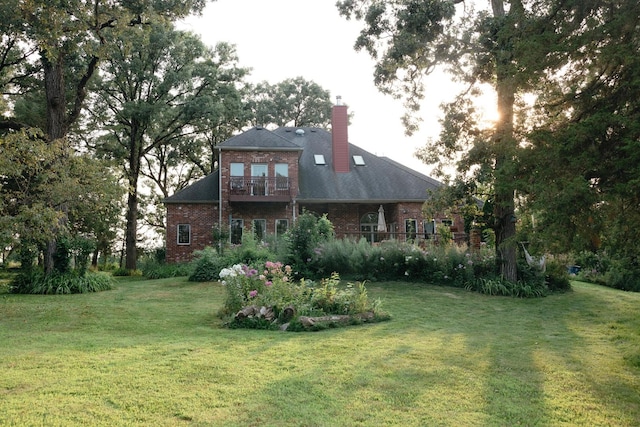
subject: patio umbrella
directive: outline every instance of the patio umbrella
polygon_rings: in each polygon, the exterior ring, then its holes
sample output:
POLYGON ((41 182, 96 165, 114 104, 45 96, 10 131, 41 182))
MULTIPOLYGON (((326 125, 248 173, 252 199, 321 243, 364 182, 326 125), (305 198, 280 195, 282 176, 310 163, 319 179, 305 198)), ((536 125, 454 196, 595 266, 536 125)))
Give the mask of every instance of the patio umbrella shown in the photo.
POLYGON ((378 220, 377 231, 380 232, 386 232, 387 230, 387 226, 386 224, 384 210, 382 205, 381 204, 378 210, 378 220))

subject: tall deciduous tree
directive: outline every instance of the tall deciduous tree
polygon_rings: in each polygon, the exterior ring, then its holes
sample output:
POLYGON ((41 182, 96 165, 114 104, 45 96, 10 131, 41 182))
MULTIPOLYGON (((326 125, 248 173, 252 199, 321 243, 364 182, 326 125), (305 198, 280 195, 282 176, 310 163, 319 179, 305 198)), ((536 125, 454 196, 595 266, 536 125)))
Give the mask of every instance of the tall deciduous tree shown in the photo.
MULTIPOLYGON (((175 2, 171 0, 143 0, 135 2, 70 0, 64 2, 8 0, 2 4, 2 18, 0 22, 1 46, 5 59, 0 66, 0 75, 3 93, 20 93, 19 87, 27 77, 35 77, 43 89, 46 116, 44 134, 49 143, 65 139, 71 127, 77 120, 82 110, 87 93, 87 85, 95 73, 100 60, 104 58, 106 37, 126 28, 145 24, 148 20, 159 16, 170 19, 187 15, 193 11, 201 10, 204 5, 204 0, 191 0, 183 2, 175 2)), ((49 272, 53 267, 55 240, 51 240, 45 255, 45 269, 49 272)), ((4 117, 0 122, 0 128, 16 130, 24 128, 24 124, 4 117)), ((67 161, 63 157, 56 160, 63 164, 67 161)), ((64 221, 58 225, 62 230, 65 226, 64 221)))
POLYGON ((98 152, 123 162, 124 170, 128 185, 125 243, 126 247, 126 269, 136 269, 136 251, 139 210, 140 177, 146 174, 167 197, 172 176, 170 170, 183 163, 195 137, 210 129, 207 125, 217 108, 224 108, 223 100, 227 96, 237 99, 235 86, 244 71, 235 67, 236 58, 226 45, 220 45, 216 53, 205 47, 197 37, 189 33, 174 30, 171 25, 158 23, 142 27, 133 27, 120 33, 116 39, 110 41, 109 59, 104 61, 91 109, 99 127, 107 133, 98 139, 98 152))
POLYGON ((251 92, 249 103, 253 116, 252 122, 259 126, 273 126, 277 127, 286 126, 312 126, 324 128, 328 128, 330 122, 332 102, 330 98, 330 93, 314 82, 308 81, 301 77, 297 77, 274 84, 263 82, 255 86, 251 92))
POLYGON ((61 139, 49 144, 38 130, 30 129, 10 133, 0 139, 0 241, 14 248, 32 245, 41 249, 50 241, 62 235, 74 237, 80 235, 100 240, 112 230, 120 213, 119 201, 122 197, 122 191, 113 174, 105 173, 105 165, 85 155, 73 155, 61 139), (63 231, 52 228, 64 215, 67 226, 63 231), (69 160, 63 165, 56 162, 60 157, 69 160))
POLYGON ((523 157, 522 168, 525 176, 536 177, 521 187, 537 217, 536 232, 540 234, 558 250, 579 249, 595 250, 604 248, 612 255, 624 261, 627 269, 640 270, 640 255, 637 248, 640 237, 640 101, 640 3, 633 1, 591 2, 590 18, 580 30, 565 40, 567 53, 570 58, 561 75, 549 75, 544 84, 546 90, 535 110, 535 126, 529 137, 530 144, 523 157))
POLYGON ((536 91, 540 82, 557 73, 571 61, 565 42, 588 27, 591 20, 598 19, 595 13, 600 1, 556 0, 494 0, 484 3, 459 0, 403 0, 392 2, 377 0, 345 0, 337 3, 343 16, 364 20, 365 27, 356 42, 356 49, 366 49, 377 61, 374 76, 375 83, 385 92, 404 98, 408 112, 404 119, 409 134, 419 126, 413 118, 424 95, 424 76, 439 67, 452 74, 465 87, 454 102, 444 107, 445 116, 441 138, 430 148, 430 160, 457 160, 460 179, 469 189, 478 188, 476 182, 491 184, 489 201, 493 207, 491 222, 496 235, 496 246, 502 277, 516 281, 516 228, 515 205, 519 163, 527 123, 518 112, 524 94, 536 91), (489 132, 480 125, 472 99, 484 87, 490 87, 496 94, 498 119, 489 132))

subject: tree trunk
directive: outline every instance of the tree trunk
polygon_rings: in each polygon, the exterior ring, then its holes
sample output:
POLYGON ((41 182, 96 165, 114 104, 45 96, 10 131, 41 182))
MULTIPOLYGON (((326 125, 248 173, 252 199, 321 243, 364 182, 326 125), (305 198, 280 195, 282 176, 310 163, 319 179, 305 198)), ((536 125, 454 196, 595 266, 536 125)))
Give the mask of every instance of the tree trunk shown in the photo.
POLYGON ((129 181, 130 185, 127 204, 125 241, 125 251, 126 255, 125 262, 125 268, 128 270, 135 270, 137 267, 137 221, 138 211, 137 186, 137 177, 135 178, 136 184, 133 184, 131 178, 129 181))
MULTIPOLYGON (((51 62, 48 58, 46 52, 41 52, 43 66, 46 100, 46 129, 47 139, 51 144, 55 141, 66 137, 68 126, 66 120, 65 85, 64 74, 64 62, 61 54, 51 62)), ((54 258, 57 242, 54 240, 47 242, 44 255, 44 269, 46 274, 50 274, 54 268, 54 258)), ((66 218, 61 218, 63 224, 66 218)))
POLYGON ((140 168, 142 155, 141 151, 142 137, 138 138, 138 131, 139 127, 132 123, 132 128, 129 145, 130 144, 128 179, 129 186, 128 193, 126 220, 125 243, 126 250, 125 267, 128 271, 137 269, 137 230, 138 208, 138 197, 137 186, 140 172, 140 168))
MULTIPOLYGON (((494 137, 495 173, 494 189, 495 193, 494 208, 494 228, 496 239, 496 253, 501 275, 504 279, 515 282, 517 278, 516 237, 516 219, 514 213, 515 199, 514 182, 514 157, 517 146, 514 136, 514 109, 516 86, 515 75, 517 71, 513 65, 512 60, 513 54, 508 36, 513 31, 503 31, 497 40, 497 46, 495 51, 497 106, 499 118, 496 124, 494 137)), ((496 18, 504 18, 505 13, 503 1, 497 0, 492 0, 493 13, 496 18)), ((503 19, 504 25, 512 25, 503 19)))

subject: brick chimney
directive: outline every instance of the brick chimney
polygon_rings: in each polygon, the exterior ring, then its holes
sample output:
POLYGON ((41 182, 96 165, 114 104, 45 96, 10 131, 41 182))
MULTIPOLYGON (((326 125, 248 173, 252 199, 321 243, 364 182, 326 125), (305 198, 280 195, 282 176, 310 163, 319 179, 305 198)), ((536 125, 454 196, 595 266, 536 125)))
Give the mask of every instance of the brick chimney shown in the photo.
POLYGON ((347 106, 342 104, 341 97, 337 95, 336 104, 332 109, 332 159, 335 173, 348 173, 350 170, 349 151, 348 138, 348 119, 347 106))

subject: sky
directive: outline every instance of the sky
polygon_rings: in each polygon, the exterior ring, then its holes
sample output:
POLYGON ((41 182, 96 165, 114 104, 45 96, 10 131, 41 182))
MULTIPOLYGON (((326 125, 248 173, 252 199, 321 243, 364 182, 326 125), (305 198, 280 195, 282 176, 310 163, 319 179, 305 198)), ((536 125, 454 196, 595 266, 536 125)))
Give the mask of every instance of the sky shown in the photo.
POLYGON ((356 21, 348 21, 339 15, 334 0, 218 0, 208 4, 202 15, 185 19, 178 27, 199 34, 205 44, 213 47, 217 42, 226 42, 236 45, 240 66, 253 69, 248 79, 255 83, 264 81, 274 84, 290 78, 302 77, 306 80, 315 82, 330 93, 333 101, 340 95, 353 117, 348 131, 350 142, 379 156, 386 156, 425 174, 430 174, 432 168, 414 157, 415 150, 425 146, 429 137, 436 137, 439 133, 440 103, 450 99, 457 91, 456 86, 446 76, 430 77, 427 81, 427 91, 420 115, 423 120, 419 131, 411 137, 405 136, 401 120, 404 111, 401 101, 380 93, 373 84, 374 60, 365 52, 356 52, 353 47, 363 23, 356 21))

